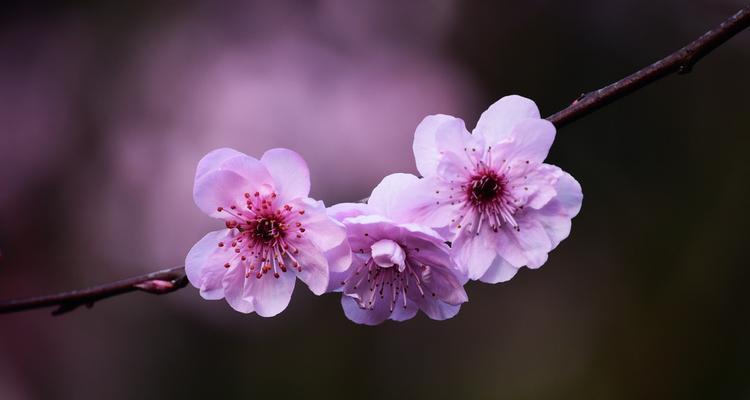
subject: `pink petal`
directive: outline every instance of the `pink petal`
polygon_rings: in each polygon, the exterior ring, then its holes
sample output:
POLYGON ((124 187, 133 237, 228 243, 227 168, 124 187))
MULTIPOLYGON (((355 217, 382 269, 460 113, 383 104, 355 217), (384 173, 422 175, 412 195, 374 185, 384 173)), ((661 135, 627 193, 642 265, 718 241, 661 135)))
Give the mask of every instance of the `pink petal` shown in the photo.
POLYGON ((297 221, 301 223, 304 230, 304 236, 311 241, 323 252, 327 251, 339 246, 342 242, 346 240, 346 229, 342 224, 336 221, 329 216, 323 202, 319 201, 315 201, 309 198, 303 198, 289 203, 293 210, 304 210, 304 214, 298 216, 297 221))
POLYGON ((282 200, 308 197, 310 189, 310 175, 308 167, 304 159, 297 153, 291 150, 281 148, 277 148, 266 151, 263 155, 260 161, 267 169, 273 178, 275 186, 282 200))
POLYGON ((562 170, 557 167, 546 164, 542 164, 528 169, 521 174, 513 178, 511 182, 513 197, 521 204, 528 208, 540 209, 550 201, 557 196, 556 185, 558 180, 563 174, 562 170))
POLYGON ((229 261, 232 256, 226 249, 218 246, 219 242, 231 243, 237 232, 226 229, 208 233, 191 248, 185 260, 185 269, 188 279, 192 285, 200 290, 200 294, 204 299, 213 300, 224 298, 224 290, 222 285, 222 281, 226 272, 225 263, 229 261))
POLYGON ((394 309, 389 318, 394 321, 405 321, 411 319, 416 316, 419 309, 418 305, 413 301, 407 297, 406 308, 404 308, 402 301, 398 301, 394 308, 394 309))
MULTIPOLYGON (((312 292, 317 295, 321 295, 325 292, 329 282, 329 266, 326 258, 322 251, 308 240, 299 240, 290 243, 300 252, 295 256, 301 267, 301 272, 297 272, 297 276, 305 283, 306 283, 312 292)), ((293 270, 292 266, 288 267, 293 270)))
POLYGON ((430 296, 429 294, 425 296, 415 296, 411 298, 429 318, 435 320, 445 320, 454 317, 460 310, 460 305, 451 305, 430 296))
POLYGON ((371 255, 375 263, 382 268, 390 268, 392 267, 397 268, 401 273, 405 268, 405 261, 406 255, 402 247, 392 240, 388 239, 380 239, 371 245, 371 255))
POLYGON ((361 203, 339 203, 327 208, 327 212, 329 216, 338 221, 342 221, 347 218, 362 215, 367 215, 375 213, 367 204, 361 203))
POLYGON ((249 183, 244 177, 232 171, 224 170, 215 170, 205 173, 195 184, 193 194, 194 200, 196 204, 203 212, 212 217, 217 218, 225 218, 230 215, 225 212, 219 211, 219 207, 227 209, 234 205, 240 207, 242 206, 242 195, 246 192, 254 192, 256 188, 249 183))
POLYGON ((468 301, 468 297, 464 289, 455 272, 443 265, 435 264, 430 264, 430 266, 422 272, 421 278, 423 283, 430 295, 434 293, 437 299, 448 304, 457 305, 468 301))
POLYGON ((496 258, 485 273, 479 280, 483 282, 492 284, 509 281, 511 279, 515 276, 519 269, 513 266, 500 256, 497 256, 496 258))
POLYGON ((531 269, 542 265, 546 260, 548 252, 552 250, 552 245, 542 225, 536 220, 531 223, 520 223, 520 230, 516 234, 520 244, 526 253, 529 260, 528 265, 531 269))
POLYGON ((380 215, 360 215, 362 216, 352 217, 345 220, 348 234, 348 240, 353 252, 359 252, 360 249, 369 249, 372 243, 378 239, 385 237, 392 237, 393 234, 397 234, 398 230, 394 222, 380 215))
POLYGON ((513 129, 511 136, 513 143, 512 150, 505 156, 509 159, 524 162, 528 161, 530 165, 541 164, 546 158, 550 148, 555 138, 555 128, 553 124, 546 120, 542 119, 527 119, 518 122, 513 129))
POLYGON ((563 172, 556 185, 557 199, 565 210, 568 216, 572 218, 576 216, 580 211, 583 197, 581 186, 570 174, 563 172))
POLYGON ((220 148, 207 153, 199 162, 196 171, 195 179, 196 181, 206 173, 215 170, 220 169, 221 164, 228 159, 237 156, 244 156, 245 154, 230 148, 220 148))
POLYGON ((498 235, 485 224, 482 228, 482 232, 478 235, 471 232, 468 226, 461 231, 452 245, 452 253, 462 274, 466 275, 469 279, 476 280, 480 278, 486 271, 493 261, 496 255, 495 244, 491 241, 498 235))
POLYGON ((224 290, 225 297, 229 305, 236 311, 244 313, 250 313, 255 311, 253 295, 250 291, 251 285, 250 278, 255 279, 254 276, 246 279, 244 267, 233 266, 227 271, 222 282, 224 290))
POLYGON ((346 271, 350 267, 352 260, 352 252, 348 240, 344 240, 337 246, 329 250, 325 251, 325 256, 328 262, 330 273, 346 271))
POLYGON ((253 157, 252 157, 243 154, 241 155, 228 158, 221 163, 219 169, 222 170, 231 171, 243 177, 249 182, 252 187, 257 187, 266 186, 275 187, 273 179, 268 170, 260 161, 253 157))
MULTIPOLYGON (((451 192, 450 187, 446 185, 437 177, 421 178, 414 188, 415 192, 412 197, 405 201, 409 203, 408 206, 402 206, 407 210, 410 215, 406 220, 412 222, 439 229, 448 227, 460 212, 461 202, 452 202, 449 197, 451 192)), ((448 231, 451 229, 443 229, 448 231)))
POLYGON ((520 227, 520 231, 516 231, 510 227, 506 226, 497 233, 497 254, 502 255, 505 260, 515 267, 520 268, 524 266, 531 268, 540 268, 547 260, 548 253, 552 250, 552 242, 542 224, 538 218, 538 212, 531 210, 525 214, 517 214, 516 220, 520 227))
POLYGON ((566 211, 561 204, 559 200, 555 199, 549 203, 543 208, 535 213, 534 217, 542 226, 550 240, 552 249, 554 249, 563 240, 568 237, 571 229, 572 222, 566 211))
POLYGON ((567 173, 563 173, 556 185, 557 196, 541 209, 534 213, 532 218, 536 218, 545 230, 554 248, 563 240, 568 237, 571 229, 571 218, 575 217, 580 210, 583 197, 579 183, 567 173))
POLYGON ((469 136, 463 121, 451 116, 439 114, 426 117, 416 128, 413 149, 418 170, 423 177, 434 175, 442 150, 451 142, 455 140, 460 140, 463 135, 469 136), (439 142, 447 142, 444 144, 439 142))
POLYGON ((511 95, 502 98, 493 104, 481 115, 474 132, 484 137, 489 145, 494 145, 510 137, 511 133, 514 128, 520 121, 528 119, 540 119, 540 114, 536 105, 532 100, 516 95, 511 95))
POLYGON ((413 175, 404 173, 396 173, 387 176, 375 187, 368 200, 368 204, 375 212, 392 220, 398 222, 413 222, 415 209, 426 202, 432 202, 432 199, 424 193, 424 189, 420 184, 420 179, 413 175))
POLYGON ((291 271, 279 272, 279 278, 275 278, 270 271, 259 279, 252 275, 246 279, 250 287, 248 292, 251 294, 255 310, 258 315, 265 317, 271 317, 277 315, 285 309, 289 304, 296 280, 295 274, 291 271))
POLYGON ((391 294, 389 290, 384 292, 385 298, 376 301, 373 309, 365 308, 361 308, 358 303, 354 298, 347 295, 342 295, 341 303, 346 317, 352 321, 359 324, 371 325, 371 326, 380 324, 389 318, 391 314, 389 307, 391 294))

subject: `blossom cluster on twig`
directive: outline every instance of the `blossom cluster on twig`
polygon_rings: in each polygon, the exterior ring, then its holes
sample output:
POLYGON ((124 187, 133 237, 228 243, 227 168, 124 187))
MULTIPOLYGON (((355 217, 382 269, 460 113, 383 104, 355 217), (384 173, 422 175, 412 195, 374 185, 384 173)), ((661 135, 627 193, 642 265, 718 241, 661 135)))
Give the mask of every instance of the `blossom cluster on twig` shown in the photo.
POLYGON ((329 207, 309 197, 310 180, 308 167, 300 155, 289 149, 269 149, 259 160, 228 147, 209 152, 197 165, 193 199, 205 214, 224 221, 225 228, 208 233, 192 247, 185 261, 186 276, 206 300, 224 299, 237 311, 271 317, 287 308, 298 277, 316 296, 328 292, 340 292, 344 314, 354 322, 375 325, 389 319, 398 321, 409 320, 420 310, 433 320, 452 318, 469 299, 463 287, 471 279, 493 284, 510 280, 521 267, 539 268, 547 261, 548 253, 570 234, 572 218, 578 214, 583 199, 580 184, 558 167, 543 163, 555 138, 555 126, 541 117, 535 102, 519 96, 506 96, 484 111, 471 134, 460 119, 445 115, 427 116, 416 129, 413 146, 417 167, 422 177, 401 173, 386 176, 373 190, 366 203, 342 203, 329 207))

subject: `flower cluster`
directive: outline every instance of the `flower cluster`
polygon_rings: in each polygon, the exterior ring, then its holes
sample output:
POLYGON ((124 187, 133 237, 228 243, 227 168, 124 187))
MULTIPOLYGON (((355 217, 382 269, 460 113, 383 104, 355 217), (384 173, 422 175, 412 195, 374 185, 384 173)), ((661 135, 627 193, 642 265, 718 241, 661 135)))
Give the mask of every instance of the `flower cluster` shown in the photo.
POLYGON ((555 137, 555 126, 541 118, 535 102, 517 95, 501 98, 482 114, 476 128, 470 134, 461 119, 445 115, 427 116, 416 129, 413 148, 420 177, 400 173, 387 176, 375 188, 366 203, 343 203, 327 208, 321 202, 309 198, 310 180, 306 163, 297 153, 286 149, 268 150, 259 160, 231 149, 218 149, 206 155, 197 166, 193 198, 200 209, 210 216, 224 221, 226 228, 209 233, 193 246, 186 258, 186 275, 204 299, 224 299, 237 311, 274 317, 288 306, 297 277, 315 293, 340 292, 344 314, 355 323, 375 325, 389 319, 402 322, 415 316, 419 309, 432 319, 441 320, 453 317, 468 298, 462 286, 470 279, 493 284, 510 280, 521 267, 538 268, 546 262, 549 253, 570 233, 572 219, 579 212, 583 198, 579 182, 556 166, 543 163, 555 137))

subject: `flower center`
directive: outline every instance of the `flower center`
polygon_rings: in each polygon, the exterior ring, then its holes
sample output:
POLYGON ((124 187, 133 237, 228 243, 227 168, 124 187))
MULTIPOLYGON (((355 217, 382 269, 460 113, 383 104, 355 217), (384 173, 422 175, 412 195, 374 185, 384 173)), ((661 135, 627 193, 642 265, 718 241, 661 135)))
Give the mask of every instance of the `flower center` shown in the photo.
MULTIPOLYGON (((359 253, 367 255, 367 260, 360 264, 345 280, 341 281, 345 294, 357 294, 357 302, 361 309, 373 310, 379 300, 387 302, 391 313, 399 303, 403 308, 407 307, 407 297, 413 298, 430 296, 435 298, 436 294, 433 290, 429 271, 432 267, 412 257, 407 254, 407 247, 388 239, 383 239, 372 243, 369 255, 364 249, 360 249, 359 253)), ((411 248, 415 252, 419 252, 419 248, 411 248)))
POLYGON ((239 203, 216 207, 218 212, 227 214, 226 227, 231 230, 236 228, 240 234, 230 242, 218 242, 218 247, 231 250, 230 257, 224 265, 225 268, 240 268, 244 270, 246 279, 253 275, 259 280, 271 271, 276 279, 288 271, 290 266, 299 273, 303 270, 297 258, 300 253, 295 244, 304 237, 305 228, 299 216, 306 214, 304 209, 295 210, 291 204, 282 205, 274 204, 277 197, 276 193, 272 193, 268 196, 262 196, 257 192, 253 195, 244 192, 245 204, 239 203))
POLYGON ((473 177, 469 186, 468 185, 469 193, 469 197, 476 203, 482 204, 493 200, 502 192, 503 186, 499 177, 492 173, 489 173, 473 177))
POLYGON ((253 232, 254 237, 265 243, 269 243, 275 241, 285 233, 285 225, 276 220, 276 219, 272 217, 270 218, 260 218, 254 221, 255 225, 253 232))

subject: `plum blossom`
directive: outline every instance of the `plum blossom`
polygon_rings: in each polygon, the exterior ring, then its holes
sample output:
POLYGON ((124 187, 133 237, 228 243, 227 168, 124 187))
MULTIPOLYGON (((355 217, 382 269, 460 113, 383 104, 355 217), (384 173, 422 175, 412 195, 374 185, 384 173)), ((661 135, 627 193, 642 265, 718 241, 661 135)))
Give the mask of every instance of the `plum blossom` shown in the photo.
POLYGON ((457 314, 462 303, 469 301, 462 285, 466 280, 458 271, 450 255, 448 246, 438 233, 426 227, 411 222, 408 210, 403 207, 402 195, 417 183, 418 178, 408 174, 394 174, 386 177, 373 191, 367 204, 343 203, 329 208, 329 214, 345 224, 352 253, 351 264, 347 270, 338 273, 332 272, 329 290, 342 292, 342 306, 347 317, 358 324, 377 325, 388 319, 399 321, 412 319, 420 309, 431 319, 442 320, 450 318, 457 314))
POLYGON ((329 217, 323 204, 308 197, 310 187, 309 170, 304 160, 295 152, 285 149, 273 149, 266 152, 259 160, 232 149, 222 148, 211 152, 202 158, 197 167, 194 188, 194 200, 198 207, 209 216, 223 220, 227 228, 208 233, 192 247, 185 261, 187 277, 205 299, 214 300, 225 298, 231 307, 240 312, 247 313, 255 312, 264 317, 277 315, 287 307, 298 276, 316 296, 324 293, 328 285, 329 272, 344 270, 350 263, 351 255, 343 225, 329 217))
POLYGON ((459 267, 470 279, 493 283, 510 280, 521 267, 538 268, 544 264, 550 251, 569 235, 572 219, 580 211, 582 200, 581 186, 573 177, 556 166, 543 163, 555 137, 555 126, 541 118, 538 108, 532 100, 513 95, 502 98, 482 114, 476 127, 470 135, 462 120, 448 115, 432 115, 425 118, 416 129, 413 148, 418 170, 424 178, 420 183, 421 188, 404 199, 409 201, 417 219, 441 232, 452 244, 452 253, 459 267))

